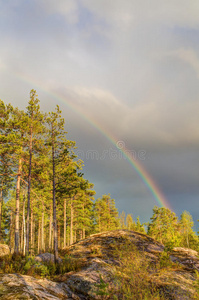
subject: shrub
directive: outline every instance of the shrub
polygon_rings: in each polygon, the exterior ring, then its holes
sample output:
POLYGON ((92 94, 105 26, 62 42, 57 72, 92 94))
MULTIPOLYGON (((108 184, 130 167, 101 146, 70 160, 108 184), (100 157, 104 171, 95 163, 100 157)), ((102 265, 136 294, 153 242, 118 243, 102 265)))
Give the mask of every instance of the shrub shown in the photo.
MULTIPOLYGON (((152 270, 150 261, 146 257, 143 252, 139 252, 135 245, 132 245, 132 242, 125 238, 124 237, 122 243, 115 245, 115 249, 112 252, 114 259, 118 261, 118 266, 115 267, 115 263, 113 268, 114 272, 114 281, 108 286, 106 282, 100 277, 100 283, 97 285, 98 289, 96 293, 98 295, 104 295, 102 299, 116 299, 120 300, 125 299, 143 300, 148 299, 154 300, 165 299, 159 294, 158 289, 151 279, 152 270)), ((114 248, 112 243, 112 248, 114 248)))
POLYGON ((161 254, 160 259, 160 268, 164 268, 171 267, 173 264, 171 260, 170 261, 170 257, 169 252, 168 253, 165 249, 161 254))

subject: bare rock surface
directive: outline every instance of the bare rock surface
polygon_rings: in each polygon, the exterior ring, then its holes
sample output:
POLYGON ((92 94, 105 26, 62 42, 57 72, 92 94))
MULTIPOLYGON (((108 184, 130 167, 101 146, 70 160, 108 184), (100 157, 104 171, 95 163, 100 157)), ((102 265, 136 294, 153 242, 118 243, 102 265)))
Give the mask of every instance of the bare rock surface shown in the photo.
MULTIPOLYGON (((118 262, 113 255, 113 249, 117 248, 117 245, 124 243, 124 239, 127 238, 132 245, 132 251, 134 251, 135 247, 147 258, 151 261, 152 265, 158 264, 159 262, 165 246, 144 234, 131 231, 123 230, 116 230, 118 231, 106 232, 93 235, 71 246, 66 249, 67 253, 76 257, 77 258, 86 258, 87 264, 81 271, 71 273, 62 278, 65 283, 73 290, 77 293, 80 292, 83 294, 87 295, 88 299, 103 299, 96 297, 96 291, 95 282, 100 283, 100 274, 106 282, 112 288, 114 288, 114 266, 117 266, 118 262)), ((172 253, 171 258, 175 257, 180 264, 180 268, 174 267, 173 271, 167 271, 165 268, 164 272, 160 273, 151 274, 151 279, 159 288, 167 299, 178 300, 185 299, 196 299, 195 296, 196 291, 194 285, 196 278, 194 271, 197 270, 198 262, 197 252, 191 249, 179 248, 181 249, 174 248, 174 254, 172 253), (186 268, 189 264, 189 269, 186 268)))
POLYGON ((115 284, 115 271, 117 266, 120 266, 120 262, 115 254, 115 249, 122 245, 127 241, 130 246, 129 251, 135 251, 135 247, 144 259, 148 259, 153 269, 149 275, 151 280, 157 287, 165 299, 178 300, 182 300, 197 299, 195 286, 196 278, 195 271, 198 267, 198 254, 196 251, 184 248, 174 248, 170 256, 172 267, 161 270, 153 268, 159 264, 165 247, 160 243, 149 237, 143 234, 131 231, 123 230, 116 231, 108 232, 93 235, 70 246, 61 251, 61 255, 71 257, 75 260, 81 261, 80 268, 76 271, 72 271, 56 277, 56 282, 45 279, 37 279, 30 276, 15 274, 0 274, 0 299, 36 299, 40 300, 63 299, 87 300, 100 299, 114 299, 110 297, 97 296, 97 286, 100 282, 101 277, 111 290, 118 292, 117 286, 115 284))
MULTIPOLYGON (((44 253, 37 255, 35 258, 36 261, 41 262, 54 262, 54 255, 51 253, 44 253)), ((59 263, 63 262, 62 261, 61 257, 60 259, 59 257, 59 263)))
POLYGON ((65 283, 61 283, 53 282, 49 280, 45 279, 37 279, 33 277, 25 275, 13 274, 0 274, 0 299, 22 299, 47 300, 70 299, 79 300, 80 298, 73 293, 68 287, 65 283))
POLYGON ((173 262, 177 262, 183 265, 186 269, 191 271, 195 271, 195 270, 199 272, 199 259, 198 252, 194 250, 186 248, 179 247, 175 247, 172 252, 170 256, 170 257, 173 262))
POLYGON ((8 246, 9 245, 1 244, 0 245, 0 257, 7 255, 11 254, 10 253, 10 250, 8 246))

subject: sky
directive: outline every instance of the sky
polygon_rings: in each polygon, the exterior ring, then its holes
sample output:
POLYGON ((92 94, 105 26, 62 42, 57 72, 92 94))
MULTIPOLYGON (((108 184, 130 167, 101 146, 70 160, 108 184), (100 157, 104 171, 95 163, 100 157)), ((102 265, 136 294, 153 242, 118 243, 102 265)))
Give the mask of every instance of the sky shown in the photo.
POLYGON ((115 200, 119 212, 131 213, 135 219, 139 214, 141 222, 148 222, 152 214, 152 210, 155 205, 160 206, 153 192, 146 183, 146 177, 152 181, 155 187, 162 195, 165 204, 179 216, 185 209, 192 214, 196 227, 198 227, 199 209, 199 58, 199 0, 193 0, 122 0, 47 0, 0 0, 0 99, 22 109, 26 108, 31 88, 36 90, 43 111, 52 111, 58 103, 65 119, 68 139, 75 140, 79 157, 84 160, 84 170, 85 178, 94 183, 97 197, 110 193, 115 200), (135 164, 143 169, 141 173, 136 169, 135 164), (135 160, 134 167, 131 161, 132 154, 135 160))

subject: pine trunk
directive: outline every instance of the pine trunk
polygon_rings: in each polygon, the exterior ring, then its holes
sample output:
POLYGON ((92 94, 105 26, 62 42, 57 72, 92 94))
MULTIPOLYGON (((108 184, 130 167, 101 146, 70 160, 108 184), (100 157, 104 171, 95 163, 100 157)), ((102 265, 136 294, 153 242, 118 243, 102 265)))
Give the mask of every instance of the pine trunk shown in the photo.
POLYGON ((52 245, 52 204, 50 207, 50 213, 49 228, 49 248, 51 251, 52 245))
POLYGON ((23 223, 23 255, 25 255, 26 240, 26 233, 25 218, 25 195, 24 193, 23 200, 23 221, 22 219, 23 223))
POLYGON ((74 233, 74 244, 76 242, 77 238, 77 232, 75 228, 74 233))
POLYGON ((32 160, 32 123, 31 126, 30 131, 30 135, 29 152, 29 166, 28 183, 28 194, 27 211, 27 224, 26 241, 26 254, 29 255, 29 240, 30 216, 30 199, 31 183, 31 176, 32 160))
POLYGON ((55 158, 54 141, 54 132, 52 127, 52 152, 53 170, 53 218, 54 236, 54 256, 55 264, 59 263, 58 262, 58 245, 57 228, 56 210, 55 187, 55 158))
MULTIPOLYGON (((81 240, 82 238, 85 239, 85 227, 83 227, 81 234, 81 240)), ((85 207, 84 206, 85 206, 83 202, 83 218, 85 219, 85 207)), ((83 226, 84 226, 84 225, 83 224, 83 226)))
POLYGON ((32 256, 33 254, 33 216, 34 218, 33 214, 32 205, 31 206, 31 210, 30 225, 30 241, 29 252, 32 256))
POLYGON ((186 230, 186 234, 187 244, 188 249, 189 247, 189 241, 188 230, 186 230))
POLYGON ((57 224, 58 232, 58 246, 60 249, 61 245, 61 235, 60 224, 57 224))
POLYGON ((42 216, 41 231, 41 249, 43 253, 44 251, 44 205, 42 200, 42 216))
POLYGON ((32 229, 33 233, 31 234, 33 235, 32 242, 32 247, 34 255, 35 255, 35 220, 33 217, 33 222, 32 227, 33 225, 32 229))
POLYGON ((0 242, 2 242, 2 230, 1 226, 2 218, 2 213, 3 199, 3 182, 2 180, 2 185, 0 193, 0 242))
POLYGON ((20 198, 19 200, 20 192, 20 182, 21 178, 22 164, 22 160, 20 157, 18 167, 17 181, 16 186, 16 202, 15 219, 15 247, 14 251, 17 255, 19 252, 19 210, 20 198))
POLYGON ((21 233, 20 231, 21 236, 20 243, 21 241, 20 247, 20 251, 23 252, 23 231, 24 233, 23 228, 23 221, 22 219, 21 229, 21 233))
POLYGON ((24 194, 23 196, 23 204, 22 213, 22 217, 21 232, 21 248, 20 246, 21 249, 22 254, 23 252, 24 238, 24 194))
POLYGON ((64 243, 63 248, 67 247, 66 246, 66 199, 64 199, 64 243))
POLYGON ((71 216, 70 220, 71 218, 70 223, 70 245, 74 244, 73 243, 73 200, 71 197, 71 216))
POLYGON ((12 250, 13 246, 13 211, 11 208, 10 217, 10 232, 9 236, 10 234, 9 239, 10 239, 9 242, 10 252, 12 250))
POLYGON ((38 224, 38 254, 40 254, 40 233, 41 229, 40 231, 41 223, 39 219, 38 224))

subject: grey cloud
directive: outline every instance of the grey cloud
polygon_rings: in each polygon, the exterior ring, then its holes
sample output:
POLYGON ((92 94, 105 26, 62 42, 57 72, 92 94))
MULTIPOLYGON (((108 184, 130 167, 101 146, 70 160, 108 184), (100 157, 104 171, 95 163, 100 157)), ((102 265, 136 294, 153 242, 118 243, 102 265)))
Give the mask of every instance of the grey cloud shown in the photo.
POLYGON ((107 3, 107 0, 97 1, 93 2, 92 0, 83 0, 84 5, 97 14, 106 18, 111 21, 127 23, 131 20, 135 21, 131 25, 131 27, 134 23, 147 22, 151 22, 149 23, 157 22, 173 26, 177 24, 184 26, 196 27, 199 22, 197 13, 199 8, 198 1, 194 0, 187 1, 175 0, 171 1, 157 0, 143 0, 139 1, 133 0, 129 0, 124 2, 120 0, 112 0, 107 3))
MULTIPOLYGON (((189 199, 190 213, 194 211, 198 189, 198 167, 197 159, 199 135, 198 101, 199 93, 199 45, 197 32, 199 23, 198 13, 199 7, 198 1, 192 0, 188 1, 182 0, 165 1, 161 0, 121 1, 117 0, 47 1, 0 1, 0 14, 1 18, 0 29, 1 38, 0 57, 0 77, 1 99, 13 102, 13 105, 25 108, 30 88, 36 88, 41 102, 42 109, 51 111, 58 102, 66 120, 66 128, 69 132, 68 137, 77 141, 78 149, 84 153, 95 149, 101 156, 104 150, 117 150, 106 137, 107 135, 124 142, 129 150, 146 150, 146 159, 141 162, 166 196, 173 204, 178 213, 185 209, 189 199)), ((155 203, 152 194, 147 190, 139 176, 126 160, 112 160, 107 157, 103 160, 85 159, 85 173, 91 181, 95 183, 98 195, 110 192, 116 198, 119 209, 141 215, 146 220, 152 213, 152 208, 155 203)))

